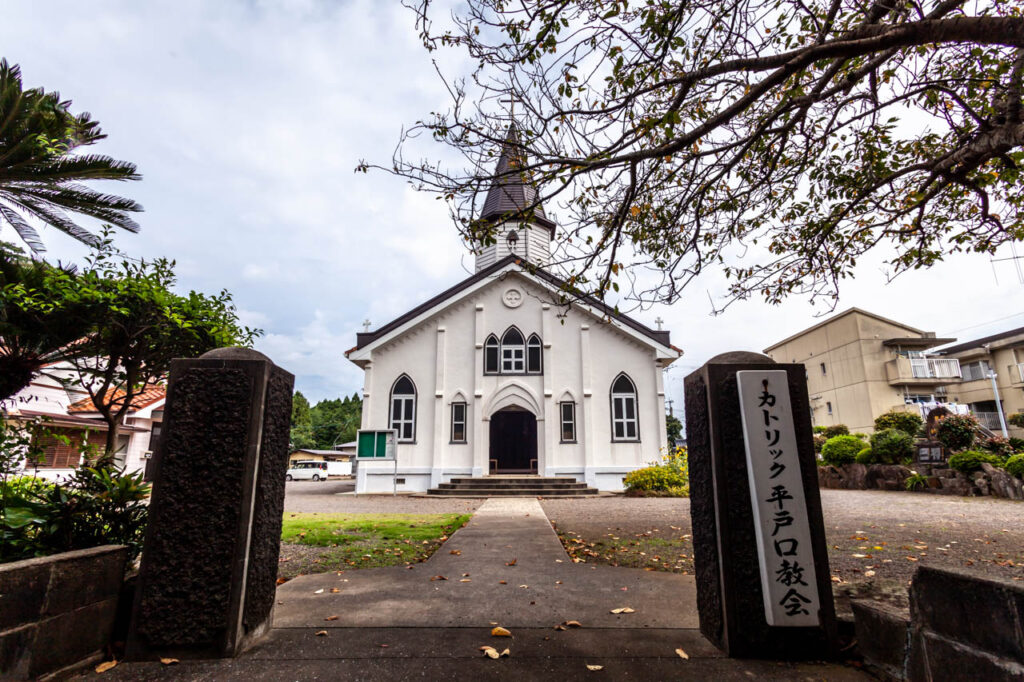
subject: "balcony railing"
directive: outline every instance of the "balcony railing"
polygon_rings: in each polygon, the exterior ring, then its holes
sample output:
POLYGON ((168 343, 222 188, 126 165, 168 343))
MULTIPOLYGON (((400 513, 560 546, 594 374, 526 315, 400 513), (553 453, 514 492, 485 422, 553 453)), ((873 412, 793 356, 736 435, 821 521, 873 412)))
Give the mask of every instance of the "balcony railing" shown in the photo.
POLYGON ((981 425, 992 431, 999 433, 1001 430, 1001 425, 998 413, 996 412, 976 412, 978 411, 972 413, 979 423, 981 425))
POLYGON ((911 358, 910 363, 912 376, 915 378, 935 378, 944 379, 961 377, 961 372, 959 360, 953 359, 911 358))

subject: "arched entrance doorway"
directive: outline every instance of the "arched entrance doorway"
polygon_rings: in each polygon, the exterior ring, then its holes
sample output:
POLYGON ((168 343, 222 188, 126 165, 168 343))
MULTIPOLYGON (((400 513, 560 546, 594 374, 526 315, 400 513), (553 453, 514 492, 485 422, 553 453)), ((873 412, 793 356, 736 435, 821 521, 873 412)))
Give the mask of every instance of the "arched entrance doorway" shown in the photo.
POLYGON ((528 411, 515 407, 508 407, 494 413, 490 419, 489 454, 489 473, 520 474, 528 474, 537 473, 537 421, 535 415, 528 411))

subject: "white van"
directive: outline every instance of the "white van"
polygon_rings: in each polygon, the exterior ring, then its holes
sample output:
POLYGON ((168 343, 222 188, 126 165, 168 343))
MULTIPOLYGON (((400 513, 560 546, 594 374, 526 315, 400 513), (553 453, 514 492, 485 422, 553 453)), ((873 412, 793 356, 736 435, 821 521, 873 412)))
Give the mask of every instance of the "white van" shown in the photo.
POLYGON ((301 480, 312 480, 314 481, 327 480, 328 476, 328 466, 327 462, 319 461, 295 461, 291 465, 286 474, 286 481, 301 480))

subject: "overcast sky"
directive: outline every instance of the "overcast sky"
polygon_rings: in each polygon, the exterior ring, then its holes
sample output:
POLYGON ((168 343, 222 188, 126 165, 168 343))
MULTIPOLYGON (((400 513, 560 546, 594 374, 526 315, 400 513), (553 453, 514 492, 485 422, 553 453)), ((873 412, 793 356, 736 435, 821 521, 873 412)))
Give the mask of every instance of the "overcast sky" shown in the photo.
MULTIPOLYGON (((231 290, 245 323, 266 330, 256 347, 297 376, 297 385, 312 401, 353 393, 362 387, 362 372, 343 357, 365 318, 376 328, 465 277, 473 263, 440 202, 410 189, 402 180, 381 173, 353 174, 359 159, 388 164, 401 128, 447 105, 445 91, 417 37, 411 13, 389 0, 146 0, 2 0, 0 55, 22 66, 26 86, 59 90, 76 111, 90 111, 109 136, 95 150, 136 163, 145 179, 129 185, 96 185, 142 202, 141 234, 119 234, 116 245, 133 257, 174 257, 182 289, 231 290)), ((862 260, 856 280, 845 282, 837 310, 857 306, 925 330, 966 340, 1024 324, 1024 288, 1011 261, 991 263, 987 255, 955 256, 927 272, 913 272, 887 283, 879 258, 862 260)), ((711 274, 678 303, 637 314, 649 326, 660 316, 685 355, 670 372, 667 387, 678 408, 682 401, 682 378, 713 355, 730 350, 759 350, 817 321, 824 308, 796 298, 777 308, 754 301, 738 304, 713 317, 711 300, 723 291, 720 279, 711 274)), ((74 241, 48 228, 43 233, 51 258, 76 259, 84 252, 74 241)), ((449 55, 441 68, 458 71, 459 58, 449 55)), ((10 228, 1 228, 0 239, 17 241, 10 228)))

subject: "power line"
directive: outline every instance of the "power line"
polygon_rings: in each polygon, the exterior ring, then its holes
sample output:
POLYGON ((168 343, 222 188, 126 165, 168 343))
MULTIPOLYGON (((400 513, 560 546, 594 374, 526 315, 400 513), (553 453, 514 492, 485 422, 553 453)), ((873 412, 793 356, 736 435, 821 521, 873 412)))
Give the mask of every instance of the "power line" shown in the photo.
POLYGON ((956 329, 949 332, 951 334, 999 322, 1003 321, 1024 315, 1024 312, 1019 312, 1004 317, 956 329))

